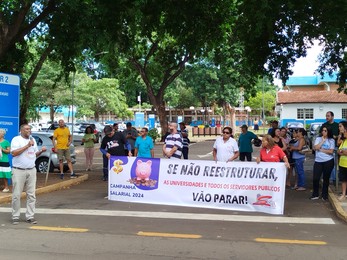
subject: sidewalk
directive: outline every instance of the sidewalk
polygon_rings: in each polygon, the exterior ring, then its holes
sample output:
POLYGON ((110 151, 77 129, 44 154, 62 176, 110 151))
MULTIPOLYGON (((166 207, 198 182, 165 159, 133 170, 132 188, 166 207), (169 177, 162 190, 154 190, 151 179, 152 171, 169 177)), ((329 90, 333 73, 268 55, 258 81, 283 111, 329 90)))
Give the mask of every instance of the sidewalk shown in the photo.
POLYGON ((340 183, 338 188, 337 190, 335 185, 330 185, 329 188, 329 200, 331 203, 335 211, 337 216, 342 220, 346 222, 347 222, 347 200, 343 201, 345 202, 341 202, 337 199, 339 196, 340 191, 341 193, 341 186, 340 183))
MULTIPOLYGON (((69 174, 66 174, 66 176, 63 181, 60 178, 60 174, 58 173, 49 173, 48 179, 46 184, 46 174, 42 174, 38 173, 37 176, 37 180, 36 195, 53 192, 54 191, 62 189, 65 189, 71 186, 80 184, 80 183, 85 181, 89 179, 89 175, 85 173, 81 173, 77 174, 78 178, 74 179, 69 179, 69 174)), ((6 193, 0 192, 0 204, 9 203, 11 202, 12 198, 12 192, 8 193, 6 193)), ((21 196, 22 199, 26 197, 26 194, 23 192, 21 196)), ((10 191, 12 191, 12 186, 10 186, 10 191)))
MULTIPOLYGON (((60 179, 60 175, 57 171, 54 173, 49 173, 48 178, 47 185, 46 182, 46 174, 37 174, 37 182, 36 195, 52 192, 57 190, 66 189, 73 185, 77 185, 89 179, 89 176, 82 167, 77 167, 81 169, 76 169, 76 173, 79 178, 74 179, 70 179, 68 172, 63 180, 60 179)), ((337 190, 335 185, 329 185, 329 201, 334 209, 337 216, 343 221, 347 222, 347 200, 343 202, 338 201, 338 197, 341 190, 341 186, 340 183, 337 190)), ((308 154, 304 163, 306 179, 307 187, 309 192, 312 188, 312 173, 313 169, 314 157, 312 154, 308 154)), ((0 204, 10 203, 12 199, 12 193, 2 193, 0 190, 0 204)), ((199 142, 209 140, 214 140, 215 138, 211 136, 200 138, 197 137, 190 141, 194 142, 199 142)), ((79 147, 75 150, 77 154, 83 154, 83 147, 79 147)), ((22 198, 25 198, 25 192, 22 193, 22 198)), ((12 188, 10 185, 10 191, 12 188)), ((309 204, 309 198, 307 198, 309 204)), ((156 143, 158 145, 162 144, 156 143)), ((100 172, 101 175, 101 169, 100 172)))

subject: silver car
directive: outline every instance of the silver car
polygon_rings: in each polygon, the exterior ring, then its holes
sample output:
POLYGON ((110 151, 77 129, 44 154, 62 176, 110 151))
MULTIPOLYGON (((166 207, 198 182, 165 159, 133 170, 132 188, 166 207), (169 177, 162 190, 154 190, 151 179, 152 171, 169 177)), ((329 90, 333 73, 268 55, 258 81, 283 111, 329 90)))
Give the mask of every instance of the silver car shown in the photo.
MULTIPOLYGON (((74 126, 73 137, 73 141, 74 143, 78 143, 82 142, 82 139, 84 135, 83 133, 80 133, 79 128, 80 127, 76 125, 74 126)), ((59 127, 58 123, 53 123, 55 124, 51 124, 46 130, 40 131, 40 132, 53 134, 54 130, 58 128, 59 127)), ((72 127, 71 123, 66 123, 65 125, 69 128, 70 132, 71 134, 72 132, 72 127)))
MULTIPOLYGON (((49 158, 51 155, 51 162, 49 168, 49 172, 53 172, 55 168, 59 169, 59 162, 57 154, 54 150, 54 147, 52 141, 53 136, 52 133, 40 132, 32 132, 32 137, 35 138, 39 151, 43 145, 47 148, 47 151, 42 153, 41 155, 36 158, 36 167, 38 172, 42 173, 46 173, 48 168, 49 158)), ((74 164, 76 161, 76 157, 75 148, 73 144, 70 145, 71 162, 74 164)), ((68 166, 66 161, 64 161, 64 171, 68 170, 68 166)))

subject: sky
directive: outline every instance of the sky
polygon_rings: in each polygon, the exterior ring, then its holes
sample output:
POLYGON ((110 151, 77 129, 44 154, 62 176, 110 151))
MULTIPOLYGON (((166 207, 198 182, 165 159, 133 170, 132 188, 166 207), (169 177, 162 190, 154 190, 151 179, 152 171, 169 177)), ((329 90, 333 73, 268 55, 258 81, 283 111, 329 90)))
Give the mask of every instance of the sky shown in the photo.
POLYGON ((312 48, 307 51, 307 56, 303 58, 298 59, 295 64, 293 68, 293 70, 294 74, 291 76, 310 76, 315 75, 314 71, 318 68, 319 64, 317 61, 322 48, 320 46, 319 47, 317 42, 315 42, 315 44, 312 48))
MULTIPOLYGON (((318 41, 316 41, 313 47, 307 51, 307 56, 302 58, 299 58, 296 62, 292 68, 294 74, 290 76, 311 76, 315 75, 315 70, 318 68, 319 64, 317 61, 318 60, 318 56, 323 48, 318 45, 318 41)), ((277 85, 282 86, 282 84, 281 80, 275 79, 273 84, 277 85)))

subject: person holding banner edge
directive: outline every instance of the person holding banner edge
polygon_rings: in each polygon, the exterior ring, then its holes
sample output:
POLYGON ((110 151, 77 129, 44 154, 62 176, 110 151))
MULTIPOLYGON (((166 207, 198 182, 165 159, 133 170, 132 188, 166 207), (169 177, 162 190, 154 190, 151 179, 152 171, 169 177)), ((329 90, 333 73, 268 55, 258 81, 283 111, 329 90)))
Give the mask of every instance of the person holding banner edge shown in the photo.
POLYGON ((119 132, 115 133, 113 128, 112 127, 107 125, 104 129, 105 136, 103 138, 101 143, 100 150, 103 155, 103 181, 108 181, 108 174, 109 170, 108 167, 108 163, 111 155, 122 156, 126 156, 125 152, 124 147, 126 147, 128 152, 127 156, 132 156, 131 150, 131 146, 127 141, 123 134, 119 132))
POLYGON ((227 126, 223 128, 222 134, 224 134, 220 137, 217 137, 217 138, 213 146, 213 159, 216 161, 229 162, 233 161, 239 157, 239 149, 238 145, 236 141, 232 136, 232 128, 227 126))
POLYGON ((260 151, 260 155, 261 156, 257 157, 257 163, 264 162, 281 162, 281 160, 284 162, 286 167, 290 169, 290 165, 288 159, 286 155, 281 148, 277 145, 275 143, 273 139, 270 135, 265 135, 262 139, 262 148, 260 151))

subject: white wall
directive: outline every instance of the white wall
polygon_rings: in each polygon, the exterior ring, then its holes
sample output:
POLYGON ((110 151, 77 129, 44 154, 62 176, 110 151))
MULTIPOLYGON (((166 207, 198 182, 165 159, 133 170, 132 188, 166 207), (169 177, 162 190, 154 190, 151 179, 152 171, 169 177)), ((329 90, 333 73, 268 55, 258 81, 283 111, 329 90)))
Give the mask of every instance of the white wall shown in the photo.
POLYGON ((300 108, 310 108, 314 109, 314 117, 313 121, 325 121, 325 118, 326 112, 331 111, 333 112, 335 116, 334 117, 336 121, 344 120, 346 118, 342 118, 342 108, 347 109, 347 104, 345 103, 322 103, 324 104, 316 103, 305 103, 301 104, 285 104, 281 105, 280 117, 281 121, 284 120, 288 119, 293 120, 298 120, 297 117, 297 109, 300 108))

